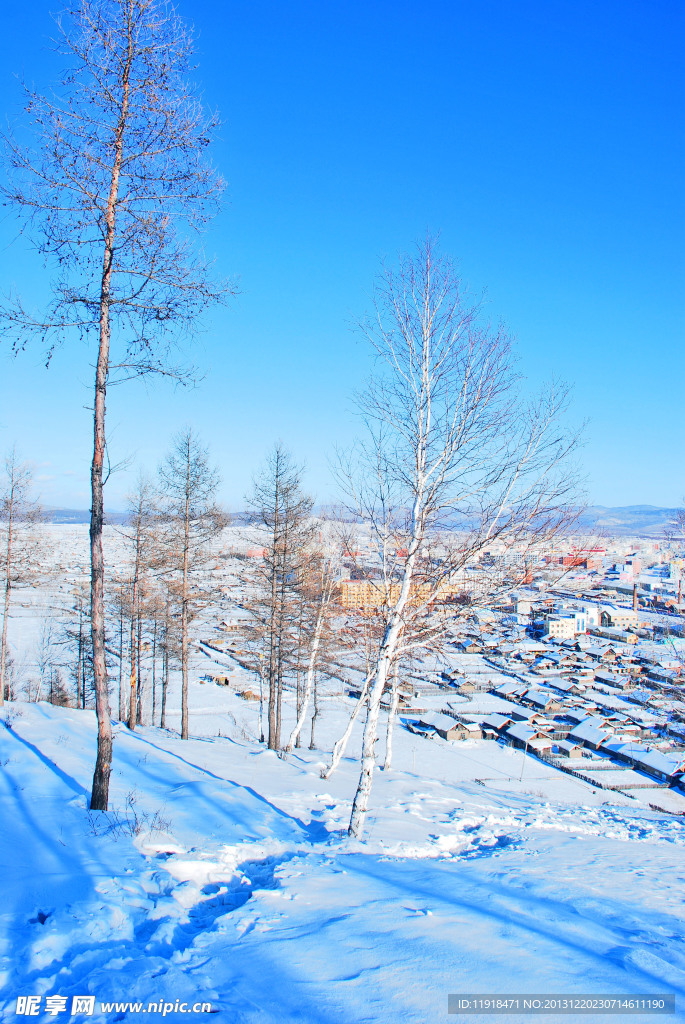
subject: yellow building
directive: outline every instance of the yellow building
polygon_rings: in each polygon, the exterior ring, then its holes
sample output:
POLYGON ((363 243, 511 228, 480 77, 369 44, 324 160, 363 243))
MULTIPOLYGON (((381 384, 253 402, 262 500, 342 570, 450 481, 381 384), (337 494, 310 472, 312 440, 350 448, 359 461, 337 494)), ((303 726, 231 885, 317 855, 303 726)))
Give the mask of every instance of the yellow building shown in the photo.
MULTIPOLYGON (((340 598, 339 602, 343 608, 365 611, 371 611, 396 602, 400 594, 401 584, 396 582, 386 587, 381 580, 343 580, 338 583, 340 598)), ((434 587, 426 583, 412 585, 410 599, 412 603, 428 602, 434 594, 433 600, 445 601, 449 600, 463 589, 449 584, 442 584, 436 593, 434 587)))

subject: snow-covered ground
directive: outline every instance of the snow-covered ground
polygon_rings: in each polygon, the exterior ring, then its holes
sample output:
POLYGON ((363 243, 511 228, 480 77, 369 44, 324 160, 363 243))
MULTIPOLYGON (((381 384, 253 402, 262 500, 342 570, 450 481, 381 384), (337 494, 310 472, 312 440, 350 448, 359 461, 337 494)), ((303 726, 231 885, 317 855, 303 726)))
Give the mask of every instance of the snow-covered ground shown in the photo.
MULTIPOLYGON (((256 1024, 358 1024, 493 1019, 447 1016, 448 993, 677 994, 678 1019, 685 1020, 685 955, 682 895, 685 878, 685 818, 654 812, 649 803, 681 811, 683 794, 666 788, 610 793, 498 742, 425 740, 396 725, 392 770, 376 772, 365 840, 352 842, 345 834, 358 772, 360 722, 338 771, 326 781, 319 776, 353 706, 339 680, 322 685, 314 751, 306 723, 302 748, 282 759, 259 744, 258 707, 233 692, 259 685, 230 655, 192 646, 189 741, 180 741, 179 672, 172 672, 166 730, 116 726, 110 812, 90 813, 87 808, 95 754, 95 713, 16 701, 0 714, 0 1020, 16 1021, 17 997, 72 997, 91 994, 97 998, 94 1016, 42 1015, 41 1020, 146 1021, 157 1011, 101 1009, 100 1003, 209 1003, 220 1021, 256 1024), (200 680, 212 672, 230 674, 232 688, 200 680)), ((45 621, 59 618, 72 603, 72 581, 86 570, 87 529, 57 527, 46 560, 61 570, 38 591, 17 591, 10 619, 10 643, 20 693, 34 674, 45 621)), ((462 713, 507 709, 509 703, 492 694, 476 693, 466 700, 432 685, 442 665, 427 662, 419 702, 435 711, 456 700, 462 713)), ((448 668, 505 681, 480 655, 454 655, 448 668)), ((196 639, 209 636, 231 601, 218 606, 195 624, 196 639)), ((110 562, 122 556, 121 536, 107 528, 110 562)), ((207 1020, 207 1013, 169 1013, 164 1020, 207 1020)), ((295 716, 288 692, 284 736, 295 716)), ((588 1021, 592 1017, 565 1015, 541 1020, 588 1021)), ((654 1021, 654 1016, 630 1015, 629 1020, 654 1021)), ((507 1023, 530 1019, 513 1013, 507 1023)))
MULTIPOLYGON (((0 726, 2 824, 1 981, 5 1019, 15 1019, 16 996, 96 996, 95 1016, 60 1019, 149 1021, 143 1011, 100 1012, 100 1002, 209 1002, 224 1021, 344 1024, 448 1020, 447 993, 672 993, 685 1006, 685 955, 682 895, 685 878, 685 821, 643 809, 624 795, 604 792, 509 748, 482 741, 454 744, 417 737, 397 727, 393 770, 377 773, 366 837, 361 843, 344 835, 356 779, 351 757, 326 782, 318 773, 351 705, 345 698, 325 700, 318 749, 280 758, 254 741, 257 710, 223 687, 194 684, 191 693, 191 741, 149 726, 132 733, 117 724, 110 813, 88 813, 87 800, 95 752, 95 714, 43 704, 9 704, 8 725, 0 726)), ((207 1014, 170 1014, 165 1020, 207 1020, 207 1014)), ((547 1020, 589 1020, 571 1015, 547 1020)))

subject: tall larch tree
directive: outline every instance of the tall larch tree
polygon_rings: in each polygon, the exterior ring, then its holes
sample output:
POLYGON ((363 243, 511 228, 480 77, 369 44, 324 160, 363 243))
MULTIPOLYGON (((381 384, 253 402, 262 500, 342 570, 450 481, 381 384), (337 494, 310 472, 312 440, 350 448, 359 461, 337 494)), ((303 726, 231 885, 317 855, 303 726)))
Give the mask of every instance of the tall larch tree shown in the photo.
POLYGON ((20 298, 12 298, 0 311, 4 331, 19 352, 34 337, 45 343, 48 362, 59 344, 75 337, 86 341, 94 369, 90 542, 92 643, 98 729, 98 745, 90 808, 107 809, 112 743, 105 647, 105 569, 103 556, 104 486, 107 475, 106 397, 111 385, 150 373, 183 376, 170 355, 171 347, 194 329, 207 306, 228 290, 214 281, 197 236, 214 211, 224 184, 205 157, 216 118, 205 115, 192 84, 192 40, 173 7, 162 0, 78 0, 56 19, 58 46, 66 64, 61 81, 44 96, 26 86, 25 118, 5 140, 10 175, 3 189, 5 202, 15 208, 52 274, 51 298, 46 309, 34 314, 20 298))

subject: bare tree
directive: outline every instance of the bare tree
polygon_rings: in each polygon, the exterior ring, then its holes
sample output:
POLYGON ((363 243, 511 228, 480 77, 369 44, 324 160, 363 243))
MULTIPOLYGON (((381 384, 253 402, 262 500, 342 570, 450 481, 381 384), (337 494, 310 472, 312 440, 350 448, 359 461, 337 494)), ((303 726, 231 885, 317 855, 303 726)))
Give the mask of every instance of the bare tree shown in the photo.
POLYGON ((38 677, 35 694, 32 694, 30 690, 28 696, 30 702, 32 698, 37 702, 43 700, 49 692, 49 680, 54 672, 56 658, 57 636, 54 617, 48 609, 42 617, 36 647, 36 665, 38 672, 38 677))
POLYGON ((306 719, 315 684, 318 662, 327 629, 331 606, 335 591, 335 582, 330 563, 325 557, 311 555, 306 581, 303 587, 303 608, 306 612, 297 623, 298 641, 298 654, 308 654, 305 670, 304 687, 297 708, 297 719, 285 750, 289 753, 297 743, 306 719), (306 644, 300 641, 306 636, 306 644))
POLYGON ((65 337, 76 335, 91 342, 95 359, 90 541, 92 642, 98 728, 98 747, 90 808, 107 809, 112 743, 105 644, 103 532, 105 466, 107 462, 105 407, 108 385, 151 373, 182 375, 169 364, 169 345, 194 326, 205 307, 223 292, 214 286, 193 236, 213 212, 223 182, 202 158, 216 121, 205 115, 189 83, 192 56, 190 35, 170 5, 161 0, 77 0, 57 22, 60 49, 67 68, 57 88, 44 97, 26 86, 27 144, 13 136, 5 138, 12 178, 3 195, 23 214, 40 253, 56 270, 51 303, 45 313, 33 315, 19 299, 10 302, 0 311, 5 328, 14 335, 16 352, 35 336, 47 343, 47 361, 65 337))
POLYGON ((5 698, 8 651, 8 628, 12 591, 14 587, 28 582, 35 576, 37 539, 35 528, 43 519, 42 511, 32 495, 33 485, 33 474, 29 465, 20 461, 15 448, 11 449, 5 460, 5 471, 0 500, 0 583, 3 593, 2 618, 2 628, 0 644, 0 706, 4 703, 5 698))
POLYGON ((390 770, 392 763, 392 752, 393 730, 396 715, 398 710, 399 696, 398 676, 399 668, 397 661, 395 661, 393 669, 386 732, 386 737, 385 758, 383 767, 384 771, 390 770))
POLYGON ((160 491, 159 501, 161 529, 163 537, 164 560, 160 571, 164 573, 180 607, 180 624, 182 687, 182 714, 181 737, 188 740, 188 651, 190 622, 208 595, 205 578, 210 558, 209 543, 224 527, 226 520, 215 499, 220 477, 210 465, 207 450, 189 428, 174 437, 171 451, 159 469, 160 491))
POLYGON ((141 691, 140 668, 142 638, 143 592, 147 575, 150 571, 156 554, 154 492, 151 482, 141 473, 134 492, 129 495, 127 502, 128 520, 125 534, 130 552, 129 615, 130 690, 128 726, 132 731, 141 721, 141 691))
POLYGON ((63 623, 61 641, 63 645, 75 652, 74 668, 76 707, 85 709, 92 694, 92 649, 87 596, 87 587, 83 582, 74 586, 73 601, 67 621, 63 623))
POLYGON ((172 659, 176 661, 180 660, 181 653, 174 628, 174 616, 172 603, 173 595, 173 586, 167 586, 163 600, 161 625, 159 641, 162 653, 162 689, 160 709, 160 725, 161 729, 166 729, 166 709, 170 669, 172 659))
MULTIPOLYGON (((576 441, 557 425, 567 397, 565 388, 552 387, 528 403, 522 396, 520 380, 513 370, 510 341, 502 329, 493 329, 483 322, 478 306, 468 303, 454 267, 429 238, 414 255, 400 259, 399 270, 384 269, 376 288, 374 313, 361 325, 378 358, 376 374, 358 401, 368 435, 341 464, 341 474, 355 514, 369 529, 379 571, 377 584, 384 626, 368 689, 368 710, 363 737, 360 775, 348 831, 357 838, 363 831, 372 784, 381 701, 397 660, 411 651, 432 647, 444 633, 446 619, 439 606, 457 586, 463 573, 496 540, 520 544, 528 551, 567 523, 575 492, 567 461, 576 441)), ((484 578, 480 598, 486 597, 490 583, 484 578)))
POLYGON ((268 689, 268 748, 275 750, 280 748, 283 685, 285 673, 294 660, 297 649, 298 594, 307 560, 307 545, 311 538, 312 528, 311 520, 312 500, 301 488, 301 471, 282 444, 278 442, 270 454, 261 473, 255 480, 248 504, 249 521, 263 532, 265 545, 263 560, 258 565, 254 588, 255 597, 250 606, 264 650, 264 667, 268 689))
POLYGON ((126 591, 123 581, 120 581, 116 589, 114 602, 117 618, 118 682, 118 717, 120 721, 127 721, 126 693, 123 670, 124 660, 124 630, 128 603, 126 591))
MULTIPOLYGON (((336 537, 330 536, 309 545, 303 561, 302 579, 300 584, 301 612, 297 622, 298 644, 298 671, 300 667, 300 658, 304 655, 304 684, 297 703, 297 719, 286 747, 287 753, 297 746, 308 712, 315 686, 318 670, 324 667, 325 661, 332 655, 331 646, 334 637, 333 618, 338 610, 335 606, 338 573, 340 568, 339 545, 336 537)), ((318 694, 316 694, 315 716, 319 709, 318 694)))

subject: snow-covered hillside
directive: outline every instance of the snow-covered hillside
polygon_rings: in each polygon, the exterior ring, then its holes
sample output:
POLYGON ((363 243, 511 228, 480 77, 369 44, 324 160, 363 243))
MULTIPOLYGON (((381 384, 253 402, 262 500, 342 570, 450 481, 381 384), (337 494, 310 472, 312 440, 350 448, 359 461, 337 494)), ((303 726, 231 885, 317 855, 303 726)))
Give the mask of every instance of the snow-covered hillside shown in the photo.
MULTIPOLYGON (((15 1020, 16 997, 30 994, 72 996, 94 994, 94 1017, 58 1015, 44 1020, 151 1020, 144 1011, 100 1011, 100 1002, 209 1002, 223 1021, 347 1024, 493 1019, 447 1017, 447 993, 676 993, 680 1007, 685 999, 685 930, 681 902, 685 872, 685 821, 641 808, 621 796, 604 805, 607 794, 567 776, 550 782, 550 769, 517 751, 490 744, 488 765, 479 742, 453 744, 416 737, 397 727, 395 769, 377 774, 366 841, 352 843, 345 834, 356 770, 350 759, 326 782, 319 777, 323 752, 298 751, 285 761, 251 739, 255 710, 221 687, 195 686, 192 725, 198 738, 183 743, 170 731, 117 727, 110 813, 90 814, 86 808, 95 750, 95 714, 45 705, 9 704, 0 733, 2 822, 1 989, 5 1018, 15 1020)), ((334 738, 343 718, 331 714, 324 742, 334 738)), ((169 1014, 168 1020, 208 1020, 207 1014, 169 1014)))

